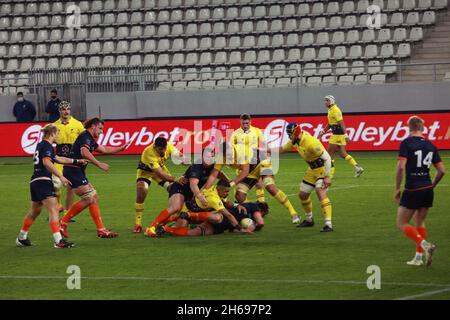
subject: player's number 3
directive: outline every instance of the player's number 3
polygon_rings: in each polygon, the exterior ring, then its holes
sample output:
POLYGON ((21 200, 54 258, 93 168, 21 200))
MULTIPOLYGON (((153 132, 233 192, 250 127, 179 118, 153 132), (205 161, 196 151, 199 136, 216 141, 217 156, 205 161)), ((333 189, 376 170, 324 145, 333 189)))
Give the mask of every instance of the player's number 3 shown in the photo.
POLYGON ((35 165, 39 164, 39 151, 36 151, 34 155, 34 163, 35 165))

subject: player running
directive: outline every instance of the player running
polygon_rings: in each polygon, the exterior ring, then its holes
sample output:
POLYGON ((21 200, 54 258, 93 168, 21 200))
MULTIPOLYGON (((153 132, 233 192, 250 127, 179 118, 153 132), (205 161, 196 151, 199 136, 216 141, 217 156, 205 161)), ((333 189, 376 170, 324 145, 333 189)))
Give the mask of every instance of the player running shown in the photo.
POLYGON ((332 135, 329 140, 328 149, 327 150, 331 157, 332 161, 332 177, 334 173, 334 160, 335 152, 338 151, 339 155, 348 163, 354 167, 355 173, 355 177, 360 177, 364 170, 355 160, 352 156, 347 153, 346 148, 346 144, 348 143, 349 139, 346 133, 346 128, 340 108, 336 105, 334 96, 328 94, 324 99, 325 105, 328 109, 328 123, 325 128, 325 129, 320 132, 318 139, 320 140, 323 135, 330 129, 332 130, 332 135))
POLYGON ((312 227, 314 224, 312 209, 312 203, 310 194, 315 190, 321 205, 325 221, 324 226, 320 232, 329 232, 333 231, 332 222, 332 206, 327 194, 327 189, 331 184, 331 157, 325 149, 320 141, 301 129, 297 123, 289 123, 286 129, 290 141, 277 150, 280 153, 288 152, 295 148, 300 156, 307 162, 309 166, 303 178, 300 188, 299 196, 306 215, 305 220, 296 227, 312 227))
MULTIPOLYGON (((65 165, 63 171, 64 176, 71 182, 71 186, 74 191, 81 199, 72 205, 61 221, 61 232, 64 237, 68 237, 67 225, 70 220, 86 208, 89 207, 90 214, 97 228, 97 236, 101 238, 110 238, 117 237, 118 233, 110 231, 104 227, 101 217, 97 194, 95 188, 88 182, 85 171, 88 164, 74 164, 70 165, 65 165)), ((104 154, 112 154, 120 152, 128 148, 129 142, 120 147, 109 147, 96 144, 96 139, 103 133, 104 121, 96 117, 85 122, 84 126, 86 130, 78 136, 72 147, 70 154, 74 159, 86 159, 99 168, 104 171, 109 171, 109 165, 96 159, 92 153, 95 151, 104 154)))
MULTIPOLYGON (((256 163, 256 159, 250 159, 251 156, 258 158, 259 154, 259 149, 265 147, 265 140, 263 135, 260 129, 255 127, 251 125, 251 116, 248 114, 242 114, 240 117, 240 128, 234 131, 231 136, 230 139, 231 144, 236 147, 239 152, 243 152, 246 158, 250 160, 250 163, 256 163)), ((264 191, 264 186, 261 178, 255 183, 256 195, 256 200, 259 202, 265 202, 264 191)))
POLYGON ((67 186, 71 184, 55 167, 53 163, 56 162, 63 164, 86 165, 88 160, 80 159, 80 160, 63 157, 55 154, 52 144, 57 141, 59 132, 56 126, 50 124, 41 129, 43 136, 43 140, 38 143, 34 156, 34 172, 31 178, 30 187, 32 203, 30 211, 24 218, 22 227, 16 241, 17 246, 32 246, 31 240, 28 237, 28 231, 41 212, 43 206, 46 207, 49 213, 49 222, 54 241, 54 248, 66 248, 73 247, 74 244, 63 239, 60 232, 59 215, 58 203, 52 179, 52 174, 56 176, 60 180, 62 185, 67 186))
POLYGON ((173 182, 185 182, 183 176, 179 177, 172 176, 165 164, 170 157, 180 159, 182 158, 180 151, 177 149, 163 137, 158 137, 150 146, 146 147, 142 153, 140 161, 137 168, 136 189, 135 216, 135 225, 133 231, 135 233, 142 233, 142 217, 144 209, 144 203, 148 193, 148 189, 153 180, 159 185, 167 190, 173 182))
POLYGON ((427 241, 427 230, 425 225, 425 221, 429 208, 433 206, 434 189, 445 174, 445 169, 438 152, 437 148, 429 141, 425 139, 423 135, 424 127, 424 121, 420 118, 416 116, 412 116, 408 121, 410 136, 401 143, 396 173, 396 186, 394 197, 396 201, 399 205, 397 213, 397 225, 402 230, 405 235, 416 243, 416 255, 412 260, 407 262, 408 265, 419 266, 423 265, 423 254, 425 251, 425 262, 428 267, 432 262, 432 255, 436 247, 435 245, 427 241), (432 164, 437 168, 437 174, 432 182, 429 171, 429 169, 432 164), (401 191, 401 185, 404 174, 405 176, 405 187, 403 193, 401 191), (414 217, 415 224, 415 228, 408 223, 414 217))
MULTIPOLYGON (((56 143, 56 155, 65 157, 69 157, 71 148, 76 139, 84 130, 83 124, 71 115, 71 104, 66 101, 61 101, 59 105, 59 110, 60 118, 53 123, 59 130, 59 134, 56 143)), ((66 197, 64 207, 60 205, 62 210, 68 210, 72 204, 74 196, 74 193, 70 186, 67 186, 66 197)), ((52 178, 59 203, 61 204, 61 195, 62 183, 56 175, 53 175, 52 178)), ((63 165, 55 163, 55 167, 62 175, 63 169, 63 165)))
POLYGON ((238 230, 234 229, 228 220, 224 219, 219 223, 215 224, 207 221, 202 223, 196 227, 191 229, 188 226, 188 219, 181 215, 179 220, 184 220, 184 226, 180 227, 159 226, 157 230, 158 237, 165 232, 179 236, 204 236, 221 234, 227 231, 239 233, 250 234, 254 231, 260 230, 264 225, 264 216, 268 214, 268 205, 264 202, 257 202, 255 203, 246 203, 242 205, 246 210, 245 214, 237 208, 233 208, 229 210, 239 223, 246 218, 252 219, 255 223, 254 225, 250 225, 245 231, 244 229, 238 230))
POLYGON ((215 165, 203 189, 207 189, 211 187, 224 166, 237 170, 237 175, 230 183, 231 187, 236 186, 235 198, 240 204, 245 202, 249 191, 261 178, 266 190, 283 206, 284 206, 291 216, 292 223, 297 224, 301 221, 298 214, 285 193, 276 186, 271 163, 269 158, 265 159, 257 159, 256 163, 249 163, 248 158, 245 158, 242 153, 239 153, 237 148, 225 142, 220 145, 221 154, 218 161, 215 165))

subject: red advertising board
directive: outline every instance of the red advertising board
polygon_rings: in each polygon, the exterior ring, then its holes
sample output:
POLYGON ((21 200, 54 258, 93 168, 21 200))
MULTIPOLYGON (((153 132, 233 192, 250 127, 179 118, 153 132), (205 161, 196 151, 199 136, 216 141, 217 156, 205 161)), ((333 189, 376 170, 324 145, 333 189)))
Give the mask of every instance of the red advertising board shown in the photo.
MULTIPOLYGON (((174 143, 186 153, 201 150, 201 147, 221 139, 221 135, 228 135, 235 129, 239 127, 239 119, 237 118, 197 119, 144 120, 132 120, 106 121, 104 133, 98 140, 99 144, 111 146, 119 146, 127 141, 131 141, 130 147, 122 154, 138 154, 156 138, 160 136, 165 137, 174 143)), ((413 114, 356 114, 345 116, 345 123, 351 141, 348 146, 348 150, 397 150, 401 141, 408 136, 407 119, 413 114)), ((0 148, 0 156, 25 156, 33 153, 37 143, 41 138, 39 129, 46 123, 2 123, 0 127, 0 134, 2 138, 2 148, 0 148)), ((270 146, 275 147, 286 142, 285 126, 290 122, 297 122, 301 124, 304 130, 309 132, 316 137, 325 125, 327 120, 325 116, 287 116, 253 117, 252 125, 261 128, 270 146)), ((425 136, 440 149, 450 149, 450 112, 417 114, 425 120, 426 129, 425 136)), ((322 142, 326 144, 331 134, 323 135, 322 142)))

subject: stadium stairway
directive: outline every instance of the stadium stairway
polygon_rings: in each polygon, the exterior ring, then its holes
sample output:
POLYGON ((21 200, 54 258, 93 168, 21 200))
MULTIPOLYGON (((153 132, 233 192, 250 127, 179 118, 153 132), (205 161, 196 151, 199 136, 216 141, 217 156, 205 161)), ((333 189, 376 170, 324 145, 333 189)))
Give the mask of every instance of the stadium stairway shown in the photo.
MULTIPOLYGON (((436 25, 429 30, 424 38, 423 43, 412 50, 410 61, 412 63, 430 63, 444 61, 450 61, 450 6, 447 11, 442 13, 437 20, 436 25)), ((445 65, 436 65, 436 80, 434 73, 433 66, 414 66, 402 68, 402 81, 406 82, 421 81, 439 81, 443 80, 446 74, 450 73, 450 64, 445 65)))

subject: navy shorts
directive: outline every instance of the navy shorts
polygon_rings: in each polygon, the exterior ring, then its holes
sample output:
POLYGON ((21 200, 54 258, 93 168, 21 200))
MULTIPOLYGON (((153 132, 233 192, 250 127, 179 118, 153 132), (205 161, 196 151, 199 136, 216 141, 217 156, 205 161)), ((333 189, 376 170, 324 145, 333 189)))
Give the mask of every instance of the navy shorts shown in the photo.
POLYGON ((222 222, 221 222, 217 224, 211 224, 211 225, 213 228, 213 234, 221 234, 228 230, 228 231, 233 230, 233 227, 229 221, 224 217, 222 222))
POLYGON ((84 185, 88 185, 89 183, 87 178, 83 169, 78 167, 74 167, 64 166, 63 171, 63 173, 64 177, 68 179, 71 183, 71 188, 73 188, 74 189, 84 185))
POLYGON ((56 195, 53 183, 51 180, 36 180, 32 182, 31 181, 30 186, 31 198, 33 202, 39 202, 46 199, 50 197, 56 197, 56 195))
POLYGON ((406 190, 402 193, 400 201, 400 206, 410 209, 428 208, 432 207, 433 203, 434 193, 433 188, 426 189, 413 191, 406 190))
POLYGON ((169 198, 175 194, 180 194, 184 195, 185 199, 191 199, 193 198, 193 194, 188 184, 182 185, 179 183, 175 182, 171 184, 168 191, 169 193, 169 198))

